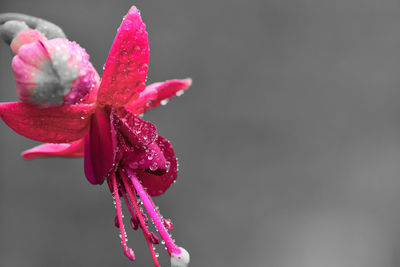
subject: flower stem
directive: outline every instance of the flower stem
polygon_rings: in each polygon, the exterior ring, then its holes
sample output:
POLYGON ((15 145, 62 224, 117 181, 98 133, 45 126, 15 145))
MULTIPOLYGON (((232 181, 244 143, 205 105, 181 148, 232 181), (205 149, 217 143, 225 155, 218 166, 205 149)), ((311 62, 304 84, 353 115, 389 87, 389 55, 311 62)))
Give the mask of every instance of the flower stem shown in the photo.
POLYGON ((0 37, 9 44, 11 43, 13 37, 13 33, 11 33, 6 29, 3 26, 6 22, 11 21, 18 21, 23 22, 32 29, 34 29, 44 34, 48 39, 61 38, 66 38, 66 36, 61 28, 55 24, 43 19, 23 14, 19 13, 0 13, 0 37))

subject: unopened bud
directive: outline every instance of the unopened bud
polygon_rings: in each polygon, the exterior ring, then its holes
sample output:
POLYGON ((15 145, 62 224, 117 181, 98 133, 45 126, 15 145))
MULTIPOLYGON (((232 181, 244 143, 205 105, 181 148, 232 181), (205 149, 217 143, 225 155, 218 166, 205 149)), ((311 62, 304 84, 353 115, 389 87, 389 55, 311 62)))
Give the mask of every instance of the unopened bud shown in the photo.
POLYGON ((66 105, 75 104, 85 99, 91 89, 97 87, 99 80, 96 72, 89 60, 89 56, 84 49, 74 42, 61 38, 49 40, 38 40, 20 47, 17 55, 13 58, 12 66, 16 83, 17 94, 22 101, 36 106, 42 108, 66 105))

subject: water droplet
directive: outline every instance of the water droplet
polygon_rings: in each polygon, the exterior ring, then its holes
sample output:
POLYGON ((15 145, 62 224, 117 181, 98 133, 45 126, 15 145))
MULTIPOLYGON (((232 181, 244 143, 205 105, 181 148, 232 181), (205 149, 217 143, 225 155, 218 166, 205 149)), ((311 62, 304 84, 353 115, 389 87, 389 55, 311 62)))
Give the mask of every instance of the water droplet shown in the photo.
POLYGON ((169 161, 166 161, 165 163, 165 167, 167 171, 168 172, 170 168, 171 164, 169 161))
POLYGON ((158 166, 156 162, 153 162, 150 166, 150 170, 153 171, 157 170, 158 168, 158 166))
POLYGON ((184 94, 184 90, 181 90, 176 92, 176 96, 178 96, 178 97, 184 94))
POLYGON ((161 105, 165 105, 170 101, 167 99, 162 100, 161 103, 160 101, 161 105))

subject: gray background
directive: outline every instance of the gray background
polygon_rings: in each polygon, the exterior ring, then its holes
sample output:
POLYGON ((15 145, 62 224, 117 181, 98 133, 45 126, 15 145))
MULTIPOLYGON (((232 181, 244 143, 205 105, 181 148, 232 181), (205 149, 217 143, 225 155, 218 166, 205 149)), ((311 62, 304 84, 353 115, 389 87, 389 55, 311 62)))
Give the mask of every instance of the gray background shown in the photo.
MULTIPOLYGON (((400 104, 400 2, 393 0, 252 0, 207 0, 119 1, 1 0, 0 12, 21 12, 45 18, 61 26, 70 38, 86 48, 95 66, 100 71, 122 17, 133 3, 137 5, 148 28, 151 50, 149 83, 172 78, 193 77, 193 88, 183 96, 147 114, 145 118, 157 124, 160 133, 172 141, 181 165, 178 182, 156 201, 165 217, 171 217, 175 223, 174 238, 191 252, 192 266, 345 267, 400 267, 400 104)), ((123 255, 117 230, 113 227, 114 210, 107 186, 92 186, 85 180, 82 159, 47 159, 23 161, 18 154, 36 143, 19 136, 2 124, 0 128, 0 266, 151 266, 151 260, 141 233, 129 232, 129 244, 136 251, 137 263, 131 265, 123 255)), ((11 55, 6 44, 0 44, 0 98, 3 102, 16 100, 10 63, 11 55)), ((162 266, 169 266, 165 251, 159 248, 162 266)))

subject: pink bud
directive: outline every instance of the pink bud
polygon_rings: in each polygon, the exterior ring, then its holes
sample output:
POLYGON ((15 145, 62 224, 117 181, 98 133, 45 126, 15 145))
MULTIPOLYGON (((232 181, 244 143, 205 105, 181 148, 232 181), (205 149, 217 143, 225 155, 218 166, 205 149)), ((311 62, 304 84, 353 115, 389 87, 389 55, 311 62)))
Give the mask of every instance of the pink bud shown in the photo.
POLYGON ((69 105, 84 101, 91 89, 97 87, 99 82, 98 75, 89 60, 89 56, 84 49, 76 43, 60 38, 49 40, 38 40, 20 47, 17 54, 12 61, 12 66, 16 83, 17 94, 22 101, 43 108, 52 106, 69 105))

